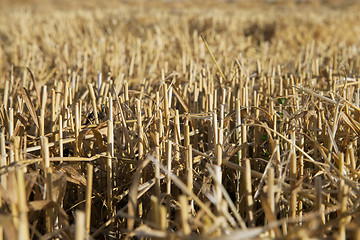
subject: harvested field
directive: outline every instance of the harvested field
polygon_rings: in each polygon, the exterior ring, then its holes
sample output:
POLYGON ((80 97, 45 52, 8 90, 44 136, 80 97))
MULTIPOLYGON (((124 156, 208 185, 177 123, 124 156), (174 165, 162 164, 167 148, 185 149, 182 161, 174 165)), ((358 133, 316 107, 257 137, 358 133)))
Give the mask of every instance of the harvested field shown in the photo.
POLYGON ((291 239, 360 239, 360 185, 360 138, 360 26, 359 3, 355 1, 207 1, 100 1, 57 1, 28 0, 24 1, 4 1, 0 16, 0 239, 291 239))

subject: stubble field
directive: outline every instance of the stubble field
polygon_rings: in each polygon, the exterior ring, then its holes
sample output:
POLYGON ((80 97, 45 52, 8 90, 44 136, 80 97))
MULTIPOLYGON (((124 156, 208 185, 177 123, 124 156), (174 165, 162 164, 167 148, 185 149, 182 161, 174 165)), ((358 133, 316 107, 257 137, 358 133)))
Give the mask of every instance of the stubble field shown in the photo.
POLYGON ((0 16, 0 239, 281 239, 304 239, 315 238, 360 239, 359 183, 360 85, 360 25, 359 4, 355 1, 316 1, 311 2, 273 1, 120 1, 33 1, 4 1, 0 16))

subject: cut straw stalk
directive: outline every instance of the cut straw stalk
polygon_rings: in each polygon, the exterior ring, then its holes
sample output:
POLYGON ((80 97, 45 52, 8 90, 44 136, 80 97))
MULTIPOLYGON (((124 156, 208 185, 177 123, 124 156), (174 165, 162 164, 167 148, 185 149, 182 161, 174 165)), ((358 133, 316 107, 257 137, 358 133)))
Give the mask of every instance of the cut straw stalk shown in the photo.
MULTIPOLYGON (((156 130, 159 134, 159 139, 164 139, 164 126, 162 112, 159 108, 157 112, 156 111, 157 118, 158 116, 157 121, 156 130)), ((163 155, 163 152, 165 152, 165 143, 166 142, 163 141, 159 142, 160 155, 163 155)))
MULTIPOLYGON (((176 162, 180 162, 180 147, 181 141, 180 130, 180 126, 179 113, 178 109, 175 110, 174 129, 173 129, 175 136, 175 142, 174 157, 173 161, 176 162)), ((178 169, 173 173, 177 176, 179 176, 179 171, 178 169)), ((176 191, 172 194, 174 194, 174 197, 178 197, 178 192, 176 191)))
POLYGON ((222 146, 224 143, 224 122, 225 112, 225 108, 223 104, 221 104, 220 107, 220 121, 218 131, 218 144, 220 144, 222 146))
POLYGON ((168 88, 167 84, 163 84, 163 88, 164 102, 163 100, 164 108, 165 125, 166 132, 168 132, 169 124, 169 97, 168 88))
POLYGON ((91 212, 92 200, 91 202, 92 196, 93 177, 93 165, 89 163, 87 165, 87 180, 86 193, 85 212, 85 219, 86 234, 88 235, 90 234, 91 218, 91 212))
MULTIPOLYGON (((3 226, 0 226, 0 240, 3 240, 4 238, 4 230, 3 226)), ((2 200, 3 201, 2 195, 0 192, 0 208, 2 208, 3 206, 2 200)))
POLYGON ((162 205, 160 203, 158 198, 154 196, 151 196, 150 199, 151 203, 152 217, 153 224, 154 224, 156 229, 161 230, 165 230, 166 228, 166 208, 162 205))
MULTIPOLYGON (((138 131, 137 129, 138 135, 138 157, 139 161, 142 161, 144 156, 144 141, 143 137, 144 133, 142 122, 142 117, 141 100, 137 99, 135 100, 136 104, 136 109, 137 125, 138 131)), ((139 215, 141 216, 143 211, 143 206, 142 202, 140 202, 138 207, 139 211, 139 215)), ((144 181, 144 179, 143 177, 139 179, 141 185, 144 181)))
MULTIPOLYGON (((193 190, 193 160, 192 153, 193 153, 192 149, 192 145, 189 144, 187 148, 186 169, 187 182, 187 186, 190 192, 194 191, 193 190)), ((194 210, 194 202, 193 200, 189 200, 191 201, 190 208, 190 210, 193 214, 194 210)))
MULTIPOLYGON (((2 131, 0 134, 0 155, 1 153, 0 160, 0 167, 2 168, 7 166, 7 159, 6 148, 5 135, 2 131)), ((7 184, 7 180, 6 175, 2 174, 0 180, 1 178, 1 184, 4 189, 6 189, 7 184)), ((1 129, 4 130, 4 128, 1 129)))
POLYGON ((69 106, 68 107, 69 99, 69 81, 65 81, 64 91, 63 104, 63 109, 67 109, 69 106))
POLYGON ((112 207, 113 195, 113 163, 112 163, 114 155, 114 140, 113 113, 113 108, 112 99, 110 96, 109 101, 109 113, 108 111, 109 116, 107 132, 108 141, 107 158, 107 164, 106 162, 107 168, 107 199, 108 207, 110 211, 110 215, 114 214, 112 210, 113 206, 112 207))
MULTIPOLYGON (((52 88, 51 91, 51 132, 53 132, 53 134, 56 130, 56 93, 54 88, 52 88)), ((57 140, 57 135, 55 135, 55 140, 57 140)))
POLYGON ((138 149, 139 159, 142 159, 144 154, 143 136, 142 115, 141 117, 141 101, 138 99, 136 99, 137 113, 136 111, 137 115, 138 132, 139 144, 138 149))
MULTIPOLYGON (((7 139, 11 139, 14 135, 14 113, 13 108, 9 108, 9 117, 8 121, 9 135, 8 133, 9 138, 7 139)), ((10 148, 9 153, 9 162, 11 165, 14 161, 14 149, 12 148, 10 148)))
POLYGON ((64 151, 63 140, 64 142, 63 137, 63 120, 62 115, 59 115, 59 155, 61 158, 64 156, 64 152, 63 149, 64 151))
MULTIPOLYGON (((241 133, 241 117, 240 100, 238 99, 236 99, 236 141, 236 145, 239 146, 241 145, 241 137, 240 139, 241 133)), ((241 172, 239 171, 237 172, 236 187, 236 201, 238 210, 240 210, 240 176, 241 172)), ((240 149, 237 155, 237 162, 240 166, 241 164, 241 157, 242 153, 240 149)))
POLYGON ((348 193, 349 189, 348 185, 343 185, 343 186, 340 190, 341 201, 341 205, 339 217, 341 218, 339 224, 339 239, 343 240, 347 239, 346 236, 346 224, 351 221, 351 216, 346 217, 342 215, 344 215, 346 214, 348 202, 348 193))
MULTIPOLYGON (((302 187, 302 180, 304 177, 304 155, 300 153, 298 158, 297 165, 298 165, 297 170, 298 168, 297 179, 299 179, 300 180, 298 184, 299 184, 299 191, 302 187)), ((301 220, 303 213, 303 202, 300 200, 298 200, 298 207, 297 211, 300 219, 300 223, 301 225, 301 220)), ((300 134, 299 141, 299 145, 302 150, 304 150, 304 141, 305 143, 304 135, 302 134, 300 134)), ((314 155, 316 159, 316 154, 314 154, 314 155)), ((316 125, 315 123, 314 126, 316 125)))
MULTIPOLYGON (((269 207, 270 212, 268 215, 276 216, 275 207, 275 196, 274 175, 274 168, 272 167, 270 167, 268 171, 267 182, 267 200, 269 207)), ((275 235, 275 234, 274 230, 270 230, 270 237, 274 237, 275 235)), ((271 223, 271 221, 268 217, 269 223, 271 223)))
MULTIPOLYGON (((46 200, 53 201, 53 185, 52 178, 53 172, 51 167, 47 168, 46 173, 47 177, 46 178, 46 200)), ((53 209, 46 209, 45 216, 46 214, 46 228, 48 232, 50 232, 54 231, 55 217, 55 213, 53 209)))
POLYGON ((42 88, 41 106, 40 111, 39 126, 40 124, 40 136, 45 136, 45 114, 47 98, 47 87, 45 84, 42 88))
MULTIPOLYGON (((168 140, 166 143, 166 155, 167 167, 167 171, 170 172, 172 171, 172 144, 171 140, 168 140)), ((166 203, 168 218, 172 217, 171 216, 170 199, 171 201, 171 179, 169 175, 168 174, 166 180, 167 186, 167 190, 166 195, 167 193, 166 203)))
POLYGON ((251 227, 253 227, 255 223, 254 220, 254 202, 252 194, 251 174, 251 170, 250 159, 248 158, 247 157, 244 161, 245 170, 244 172, 245 184, 244 182, 245 187, 246 197, 246 203, 247 207, 246 209, 248 217, 248 225, 251 227))
POLYGON ((126 81, 124 81, 124 90, 125 102, 128 103, 129 101, 129 89, 128 82, 126 81))
MULTIPOLYGON (((5 140, 5 136, 2 131, 1 133, 0 134, 0 166, 1 168, 5 168, 7 166, 6 157, 6 149, 5 140)), ((7 188, 7 176, 4 174, 2 174, 0 178, 1 182, 1 186, 6 192, 7 188)), ((4 227, 0 226, 0 240, 2 240, 4 235, 3 228, 4 227)), ((2 207, 2 193, 0 193, 0 207, 2 207)))
POLYGON ((41 150, 42 160, 43 158, 44 172, 45 178, 47 177, 46 174, 47 169, 49 169, 50 165, 49 149, 48 138, 43 136, 41 136, 40 139, 41 150))
MULTIPOLYGON (((340 219, 339 226, 339 230, 338 235, 339 233, 339 239, 344 240, 346 239, 346 222, 347 224, 351 220, 351 216, 345 217, 346 216, 342 216, 346 213, 347 209, 349 196, 348 197, 349 190, 349 186, 345 184, 344 180, 342 178, 339 182, 339 186, 338 187, 339 191, 338 196, 338 201, 340 202, 341 206, 339 211, 338 212, 338 216, 340 219)), ((345 174, 344 157, 344 155, 341 151, 338 155, 338 163, 339 173, 340 175, 345 174)))
MULTIPOLYGON (((160 181, 160 169, 158 165, 155 165, 155 170, 154 168, 155 174, 154 172, 156 181, 155 186, 155 192, 156 196, 160 201, 160 195, 161 191, 160 186, 161 188, 160 181)), ((155 132, 155 157, 160 163, 161 161, 160 154, 159 137, 159 133, 157 132, 155 132)))
POLYGON ((6 79, 5 84, 3 99, 3 104, 5 109, 9 108, 8 107, 9 95, 10 82, 11 81, 7 80, 6 79))
POLYGON ((14 156, 14 162, 19 162, 20 160, 20 137, 18 136, 12 136, 14 137, 10 138, 11 144, 11 149, 13 150, 14 156))
MULTIPOLYGON (((43 168, 44 175, 46 182, 45 188, 46 190, 46 200, 51 200, 52 196, 52 186, 50 162, 49 151, 48 142, 48 138, 43 136, 40 137, 41 145, 41 155, 42 155, 44 170, 43 168)), ((46 220, 46 228, 47 232, 51 232, 53 227, 52 214, 51 209, 47 209, 45 212, 46 220)))
POLYGON ((315 178, 315 182, 316 200, 316 210, 320 212, 321 214, 321 223, 324 224, 325 224, 326 219, 325 221, 324 207, 322 193, 323 193, 322 188, 322 181, 320 176, 319 176, 315 178))
POLYGON ((218 211, 220 211, 222 203, 222 191, 221 187, 222 183, 222 173, 221 169, 222 163, 222 150, 221 145, 218 144, 216 147, 216 165, 215 172, 216 176, 215 176, 217 180, 216 185, 216 197, 217 207, 218 211))
POLYGON ((292 146, 295 146, 295 132, 292 132, 291 135, 292 144, 290 147, 290 184, 291 188, 290 205, 290 214, 289 214, 291 218, 295 218, 296 217, 297 205, 297 192, 296 188, 297 180, 297 158, 295 148, 292 146))
POLYGON ((291 218, 295 218, 296 217, 297 203, 297 194, 296 185, 297 179, 296 181, 297 175, 297 171, 296 156, 295 151, 290 153, 291 154, 290 159, 290 184, 291 188, 290 205, 290 214, 289 214, 291 218))
MULTIPOLYGON (((10 203, 10 207, 12 220, 12 224, 13 224, 15 228, 19 229, 19 208, 18 196, 19 194, 17 190, 15 190, 15 191, 13 194, 15 201, 13 201, 10 203)), ((17 185, 16 182, 16 173, 14 168, 13 167, 8 170, 8 180, 7 178, 8 184, 8 188, 6 189, 10 189, 10 187, 14 187, 13 188, 17 185)))
POLYGON ((79 103, 76 103, 75 106, 75 141, 76 155, 79 156, 81 151, 80 149, 79 136, 81 129, 81 115, 79 107, 79 103))
POLYGON ((93 87, 91 83, 88 83, 88 88, 90 95, 92 103, 94 117, 95 119, 95 124, 99 124, 98 114, 97 107, 96 99, 95 94, 93 87))
POLYGON ((18 235, 18 239, 22 239, 25 240, 29 239, 29 235, 28 214, 27 204, 26 193, 26 189, 24 177, 24 172, 22 168, 18 168, 16 169, 18 196, 18 204, 19 218, 18 235))
POLYGON ((85 213, 81 211, 77 210, 76 212, 75 227, 75 240, 85 240, 85 235, 86 237, 85 230, 86 230, 85 225, 85 221, 86 221, 85 217, 85 213))
MULTIPOLYGON (((172 168, 172 144, 171 140, 168 140, 167 143, 167 152, 166 150, 167 156, 167 171, 170 172, 171 172, 172 168)), ((167 177, 167 193, 170 197, 171 193, 171 179, 169 175, 167 177)))
POLYGON ((181 220, 182 230, 185 235, 189 235, 191 233, 191 229, 188 221, 189 217, 189 208, 188 199, 185 195, 181 195, 180 197, 179 195, 179 203, 181 207, 180 208, 181 220))

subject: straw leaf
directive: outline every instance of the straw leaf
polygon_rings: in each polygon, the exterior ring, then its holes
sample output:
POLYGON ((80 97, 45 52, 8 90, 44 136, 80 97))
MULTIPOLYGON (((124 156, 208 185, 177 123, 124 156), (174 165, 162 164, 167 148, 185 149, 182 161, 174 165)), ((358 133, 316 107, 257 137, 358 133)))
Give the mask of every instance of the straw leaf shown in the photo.
POLYGON ((29 94, 26 88, 24 86, 22 89, 22 96, 28 109, 33 121, 35 121, 34 122, 38 129, 39 127, 39 125, 37 115, 34 109, 34 107, 29 94))

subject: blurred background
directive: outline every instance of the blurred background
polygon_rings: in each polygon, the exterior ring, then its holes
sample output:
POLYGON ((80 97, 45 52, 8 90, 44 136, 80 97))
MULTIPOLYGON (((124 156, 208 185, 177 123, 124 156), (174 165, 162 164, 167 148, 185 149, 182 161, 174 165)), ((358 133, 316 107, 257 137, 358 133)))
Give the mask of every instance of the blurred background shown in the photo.
POLYGON ((44 10, 50 7, 62 9, 81 8, 105 7, 128 6, 132 6, 137 5, 149 7, 187 7, 199 5, 203 8, 210 7, 227 7, 229 6, 248 7, 281 6, 290 6, 294 7, 298 6, 309 5, 314 7, 326 5, 333 7, 352 7, 358 4, 360 0, 205 0, 140 0, 104 0, 100 1, 94 0, 89 0, 85 1, 81 0, 0 0, 1 5, 0 10, 5 10, 14 7, 30 7, 36 10, 44 10))

